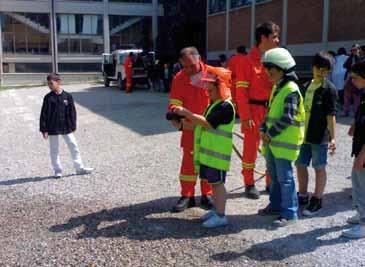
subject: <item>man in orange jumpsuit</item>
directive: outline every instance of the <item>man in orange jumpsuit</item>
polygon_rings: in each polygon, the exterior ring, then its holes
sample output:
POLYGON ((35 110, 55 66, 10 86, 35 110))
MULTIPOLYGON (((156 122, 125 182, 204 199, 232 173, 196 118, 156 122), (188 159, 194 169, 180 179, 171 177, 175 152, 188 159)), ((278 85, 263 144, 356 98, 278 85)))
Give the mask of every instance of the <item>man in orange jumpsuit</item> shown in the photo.
MULTIPOLYGON (((206 71, 206 65, 201 60, 197 49, 193 47, 186 47, 180 53, 180 61, 184 69, 177 73, 173 80, 169 100, 169 110, 173 111, 174 107, 181 106, 197 114, 203 114, 204 110, 209 104, 209 97, 207 93, 199 84, 202 76, 206 71)), ((173 208, 173 211, 179 212, 191 207, 195 207, 195 188, 197 176, 195 172, 193 160, 194 133, 192 129, 185 129, 182 122, 172 121, 172 123, 177 129, 182 130, 181 145, 183 151, 183 155, 180 173, 181 197, 173 208)), ((212 189, 206 180, 201 179, 201 192, 202 194, 200 204, 201 208, 210 209, 213 207, 211 197, 212 189)))
POLYGON ((232 73, 232 81, 231 94, 233 102, 236 103, 236 88, 235 88, 237 72, 238 72, 238 67, 242 65, 240 62, 242 62, 243 59, 244 61, 244 57, 247 53, 246 52, 246 47, 244 46, 238 46, 236 50, 236 54, 231 57, 228 62, 228 68, 232 73))
POLYGON ((132 77, 133 69, 134 53, 132 52, 130 52, 128 56, 126 58, 124 62, 125 73, 126 75, 126 81, 125 92, 127 93, 131 93, 132 89, 132 77))
MULTIPOLYGON (((261 62, 261 55, 268 50, 277 47, 279 43, 279 26, 272 22, 265 22, 257 26, 255 34, 256 38, 256 45, 252 47, 250 53, 242 60, 236 69, 238 70, 236 76, 236 102, 241 122, 241 130, 244 135, 243 164, 242 172, 246 188, 245 192, 247 197, 254 199, 258 199, 260 195, 255 186, 254 177, 255 162, 257 158, 257 153, 259 146, 260 139, 259 132, 259 128, 265 118, 267 111, 267 107, 273 85, 269 80, 266 72, 261 62)), ((269 191, 269 178, 267 175, 266 180, 266 190, 269 191)))

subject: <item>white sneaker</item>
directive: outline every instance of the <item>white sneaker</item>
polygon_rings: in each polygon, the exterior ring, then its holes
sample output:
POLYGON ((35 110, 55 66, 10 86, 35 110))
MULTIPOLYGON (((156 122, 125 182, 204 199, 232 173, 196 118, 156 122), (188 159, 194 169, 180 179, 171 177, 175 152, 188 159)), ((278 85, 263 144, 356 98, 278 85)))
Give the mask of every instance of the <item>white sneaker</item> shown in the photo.
POLYGON ((360 224, 348 229, 347 229, 342 232, 342 236, 353 239, 361 238, 365 238, 365 225, 360 225, 360 224))
POLYGON ((79 175, 91 174, 93 170, 93 168, 89 168, 86 167, 76 170, 76 174, 79 175))
POLYGON ((200 220, 204 222, 205 221, 209 219, 216 214, 216 211, 213 209, 211 210, 202 216, 201 215, 200 220))
POLYGON ((61 178, 62 178, 62 172, 55 172, 55 173, 54 177, 58 179, 61 178))
POLYGON ((228 221, 226 217, 227 216, 221 217, 216 214, 213 214, 209 219, 205 221, 202 225, 205 228, 213 228, 222 227, 228 225, 228 221))
POLYGON ((355 212, 357 213, 353 216, 347 219, 347 223, 352 224, 359 224, 360 220, 360 216, 358 212, 355 212))

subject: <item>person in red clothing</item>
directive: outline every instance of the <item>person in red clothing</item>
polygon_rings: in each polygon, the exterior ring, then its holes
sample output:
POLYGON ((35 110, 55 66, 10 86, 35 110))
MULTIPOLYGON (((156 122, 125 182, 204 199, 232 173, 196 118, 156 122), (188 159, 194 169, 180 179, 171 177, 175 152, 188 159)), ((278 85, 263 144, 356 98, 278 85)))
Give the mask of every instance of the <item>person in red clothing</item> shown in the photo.
MULTIPOLYGON (((171 92, 170 92, 168 109, 172 111, 178 106, 183 107, 197 114, 203 114, 204 110, 209 104, 209 97, 206 90, 202 89, 201 78, 206 71, 206 65, 200 59, 199 51, 194 47, 188 47, 181 50, 180 55, 180 59, 183 69, 177 73, 172 82, 171 92)), ((182 131, 181 144, 183 155, 180 173, 181 197, 173 208, 173 212, 179 212, 191 207, 195 207, 195 189, 197 174, 195 171, 193 159, 194 135, 193 130, 183 129, 183 121, 172 121, 173 126, 182 131)), ((202 208, 209 209, 213 208, 211 196, 213 190, 206 180, 201 179, 201 192, 202 194, 200 204, 202 208)))
POLYGON ((125 73, 126 75, 126 81, 125 92, 127 93, 131 93, 132 89, 132 77, 133 69, 134 53, 132 52, 130 52, 128 56, 126 58, 124 62, 125 73))
POLYGON ((244 56, 247 55, 246 48, 245 46, 238 46, 236 50, 236 54, 231 57, 228 62, 228 68, 232 73, 232 81, 231 94, 233 103, 236 103, 236 90, 235 86, 238 69, 237 67, 241 65, 240 61, 244 60, 244 56))
MULTIPOLYGON (((264 68, 261 62, 261 55, 268 50, 277 47, 279 43, 279 26, 272 22, 265 22, 257 26, 255 34, 256 40, 256 45, 252 47, 250 53, 241 60, 237 67, 237 71, 235 79, 236 97, 236 102, 241 122, 241 130, 244 135, 243 164, 242 172, 244 179, 244 183, 246 187, 245 192, 247 197, 254 199, 258 199, 260 195, 255 186, 254 177, 255 162, 257 158, 257 153, 259 146, 260 139, 259 132, 259 128, 264 119, 267 112, 267 107, 271 92, 272 85, 264 68)), ((269 178, 267 175, 266 180, 266 189, 268 192, 269 186, 269 178)))

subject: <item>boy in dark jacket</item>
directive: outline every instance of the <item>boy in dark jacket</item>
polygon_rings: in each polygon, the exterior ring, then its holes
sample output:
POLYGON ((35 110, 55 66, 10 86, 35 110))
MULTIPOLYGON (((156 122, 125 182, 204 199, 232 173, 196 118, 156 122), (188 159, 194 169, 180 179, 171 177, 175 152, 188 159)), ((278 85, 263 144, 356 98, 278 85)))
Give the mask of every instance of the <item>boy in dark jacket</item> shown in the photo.
POLYGON ((352 154, 355 158, 353 165, 351 179, 352 177, 352 190, 353 204, 357 211, 356 215, 348 219, 348 223, 353 224, 352 228, 344 230, 341 235, 350 238, 365 238, 365 95, 364 91, 365 87, 365 61, 360 61, 353 66, 351 75, 353 84, 362 91, 360 104, 355 116, 355 121, 349 131, 349 135, 353 137, 352 148, 352 154))
POLYGON ((305 216, 313 216, 322 210, 322 196, 324 191, 327 178, 326 171, 328 148, 333 154, 336 148, 335 144, 336 108, 337 96, 335 87, 327 78, 331 70, 332 63, 332 59, 329 54, 321 52, 315 55, 312 63, 313 79, 303 92, 305 112, 306 112, 305 127, 305 137, 304 142, 301 147, 300 153, 296 163, 299 186, 299 192, 298 196, 299 204, 306 207, 302 214, 305 216), (311 161, 315 172, 315 190, 310 200, 307 193, 308 185, 308 166, 311 161))
POLYGON ((76 129, 76 111, 72 95, 61 89, 61 80, 58 74, 54 73, 47 76, 47 82, 51 92, 44 97, 40 118, 40 131, 42 134, 44 139, 50 139, 50 153, 52 165, 57 179, 62 177, 62 169, 59 156, 59 134, 63 137, 70 151, 77 174, 90 174, 93 169, 84 167, 76 140, 73 133, 76 129))

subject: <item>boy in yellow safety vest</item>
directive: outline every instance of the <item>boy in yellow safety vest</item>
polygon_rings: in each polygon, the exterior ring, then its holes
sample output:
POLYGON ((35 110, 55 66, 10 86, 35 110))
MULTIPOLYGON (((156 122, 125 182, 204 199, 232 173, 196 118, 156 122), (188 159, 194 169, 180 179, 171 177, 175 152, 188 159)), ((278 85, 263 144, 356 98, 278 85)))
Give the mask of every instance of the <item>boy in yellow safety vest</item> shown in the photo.
POLYGON ((203 222, 202 226, 206 228, 214 228, 227 225, 228 221, 225 215, 226 197, 225 183, 226 173, 229 169, 232 150, 233 145, 232 140, 232 135, 235 119, 235 110, 231 101, 230 86, 231 76, 231 72, 223 68, 216 68, 208 66, 206 74, 201 78, 202 88, 206 88, 211 101, 211 103, 202 115, 195 114, 188 110, 182 107, 177 107, 173 110, 178 114, 185 117, 183 127, 195 127, 194 138, 194 160, 195 168, 201 179, 205 179, 213 186, 213 201, 215 208, 201 217, 203 222))
POLYGON ((297 78, 294 71, 296 63, 288 51, 283 48, 275 48, 265 52, 263 59, 263 64, 266 69, 268 74, 274 85, 269 103, 268 112, 264 122, 260 129, 260 133, 264 146, 262 151, 265 151, 266 161, 268 171, 271 178, 270 189, 270 202, 267 207, 259 211, 259 215, 272 215, 279 214, 278 218, 274 222, 274 226, 281 227, 297 221, 298 202, 293 174, 292 162, 297 159, 304 136, 304 124, 305 114, 302 97, 298 85, 294 82, 297 78))

